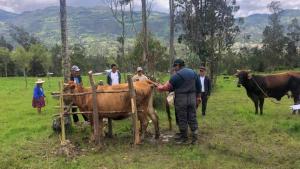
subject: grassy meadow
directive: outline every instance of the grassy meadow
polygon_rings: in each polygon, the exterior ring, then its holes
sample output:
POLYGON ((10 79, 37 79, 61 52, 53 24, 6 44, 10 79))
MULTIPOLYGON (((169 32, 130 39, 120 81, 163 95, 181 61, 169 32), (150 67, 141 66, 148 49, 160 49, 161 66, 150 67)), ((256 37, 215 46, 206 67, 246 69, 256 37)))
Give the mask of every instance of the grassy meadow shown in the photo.
MULTIPOLYGON (((228 79, 219 78, 217 88, 209 99, 207 115, 204 119, 198 109, 199 135, 199 141, 197 145, 177 145, 172 141, 167 143, 146 141, 134 149, 131 144, 130 120, 113 122, 113 129, 116 136, 112 139, 105 139, 105 147, 97 149, 89 141, 90 128, 85 126, 74 127, 72 133, 67 135, 68 139, 76 146, 77 152, 72 158, 55 154, 60 144, 59 138, 51 129, 53 115, 59 112, 53 107, 58 105, 58 101, 50 97, 50 92, 58 90, 58 82, 61 78, 52 78, 44 83, 44 89, 46 93, 46 107, 42 110, 42 114, 37 114, 36 110, 31 107, 32 94, 35 78, 29 78, 29 85, 26 90, 24 80, 20 77, 11 77, 9 78, 0 78, 0 169, 21 169, 25 168, 40 169, 52 168, 56 169, 95 168, 103 169, 126 168, 138 169, 143 168, 158 169, 162 168, 171 169, 214 169, 251 168, 256 169, 261 168, 300 169, 300 115, 292 115, 289 107, 293 101, 285 96, 279 104, 274 104, 269 99, 265 101, 264 116, 254 115, 254 105, 246 95, 245 88, 236 88, 236 80, 233 76, 228 79)), ((160 118, 161 134, 169 134, 166 113, 162 110, 158 110, 160 118)), ((89 85, 87 77, 83 77, 85 85, 89 85)), ((151 124, 148 129, 153 132, 153 128, 151 124)), ((175 133, 176 129, 172 130, 171 134, 175 133)), ((173 126, 176 124, 173 119, 173 126)), ((100 79, 105 77, 96 77, 100 79)))

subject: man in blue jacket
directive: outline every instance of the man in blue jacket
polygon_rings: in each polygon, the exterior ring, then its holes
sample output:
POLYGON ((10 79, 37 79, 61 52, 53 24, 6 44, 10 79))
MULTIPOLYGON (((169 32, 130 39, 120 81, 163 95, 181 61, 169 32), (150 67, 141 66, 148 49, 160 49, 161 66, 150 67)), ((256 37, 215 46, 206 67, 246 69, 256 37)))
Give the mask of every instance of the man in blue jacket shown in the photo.
POLYGON ((160 85, 156 88, 160 91, 175 91, 175 102, 174 100, 175 109, 178 119, 178 125, 180 133, 180 137, 175 139, 178 144, 183 144, 187 143, 188 139, 188 126, 190 127, 192 134, 192 144, 195 144, 197 141, 197 136, 198 124, 196 116, 196 108, 201 100, 200 91, 201 93, 201 86, 200 82, 199 77, 193 70, 185 67, 184 61, 180 59, 175 59, 173 66, 176 72, 171 77, 169 81, 163 85, 160 85))

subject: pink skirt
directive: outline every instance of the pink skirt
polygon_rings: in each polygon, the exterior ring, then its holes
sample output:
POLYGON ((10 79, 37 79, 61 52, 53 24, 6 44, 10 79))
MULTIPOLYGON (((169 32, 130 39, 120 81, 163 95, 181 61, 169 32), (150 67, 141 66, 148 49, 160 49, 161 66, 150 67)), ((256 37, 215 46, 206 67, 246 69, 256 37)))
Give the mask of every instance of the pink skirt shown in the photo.
POLYGON ((44 97, 40 97, 39 99, 34 99, 33 97, 32 102, 32 107, 35 108, 41 108, 45 106, 45 102, 44 97))

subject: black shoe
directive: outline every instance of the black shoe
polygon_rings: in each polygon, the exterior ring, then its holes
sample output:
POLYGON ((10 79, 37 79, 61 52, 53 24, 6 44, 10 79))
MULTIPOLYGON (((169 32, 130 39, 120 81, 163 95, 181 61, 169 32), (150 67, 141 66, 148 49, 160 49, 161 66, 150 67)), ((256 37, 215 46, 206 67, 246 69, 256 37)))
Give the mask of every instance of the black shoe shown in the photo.
POLYGON ((181 137, 177 139, 175 139, 176 144, 188 144, 188 138, 186 137, 181 137))
POLYGON ((175 133, 174 138, 175 139, 179 139, 181 137, 181 133, 175 133))
POLYGON ((198 134, 197 129, 196 131, 192 131, 192 139, 191 144, 194 145, 197 143, 198 138, 198 134))

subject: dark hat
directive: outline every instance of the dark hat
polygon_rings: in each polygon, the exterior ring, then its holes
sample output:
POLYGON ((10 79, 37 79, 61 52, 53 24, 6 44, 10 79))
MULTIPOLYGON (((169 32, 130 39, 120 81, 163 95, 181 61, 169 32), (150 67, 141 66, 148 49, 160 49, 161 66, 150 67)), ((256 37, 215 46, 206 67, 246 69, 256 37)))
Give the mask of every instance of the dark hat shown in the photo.
POLYGON ((206 71, 206 68, 204 66, 200 66, 200 68, 198 69, 206 71))
POLYGON ((185 64, 183 60, 181 59, 176 59, 173 64, 173 67, 178 66, 176 65, 185 66, 185 64))

